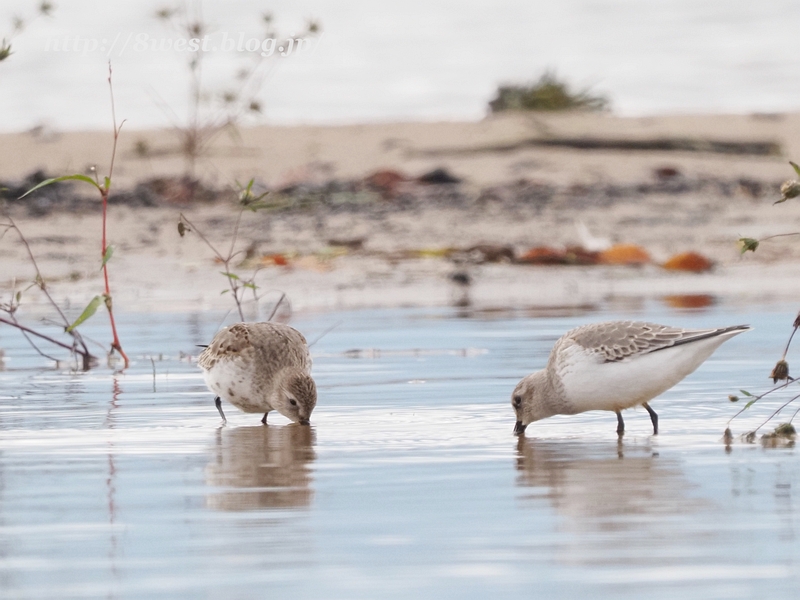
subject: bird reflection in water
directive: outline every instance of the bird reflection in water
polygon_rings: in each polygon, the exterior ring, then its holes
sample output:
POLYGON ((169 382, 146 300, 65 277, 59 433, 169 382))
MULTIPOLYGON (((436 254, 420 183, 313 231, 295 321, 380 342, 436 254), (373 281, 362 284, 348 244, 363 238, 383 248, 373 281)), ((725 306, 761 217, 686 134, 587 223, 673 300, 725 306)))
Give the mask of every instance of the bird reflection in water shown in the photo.
POLYGON ((303 508, 309 506, 313 496, 311 470, 311 464, 316 457, 314 449, 315 435, 313 428, 309 426, 292 424, 278 427, 272 425, 234 428, 219 428, 212 460, 205 471, 207 484, 221 489, 207 495, 207 505, 212 509, 236 511, 269 508, 303 508))
POLYGON ((517 485, 527 490, 522 499, 533 504, 545 501, 551 505, 557 517, 556 529, 569 535, 563 539, 572 541, 559 546, 555 552, 559 560, 566 563, 617 565, 622 564, 657 564, 660 553, 646 550, 651 547, 655 540, 660 540, 665 553, 669 553, 667 539, 672 538, 679 546, 690 545, 698 533, 694 526, 705 503, 693 496, 694 487, 687 479, 679 460, 660 457, 651 445, 622 446, 605 443, 594 444, 577 441, 547 441, 521 436, 517 443, 517 485), (672 535, 685 527, 684 534, 677 539, 672 535))

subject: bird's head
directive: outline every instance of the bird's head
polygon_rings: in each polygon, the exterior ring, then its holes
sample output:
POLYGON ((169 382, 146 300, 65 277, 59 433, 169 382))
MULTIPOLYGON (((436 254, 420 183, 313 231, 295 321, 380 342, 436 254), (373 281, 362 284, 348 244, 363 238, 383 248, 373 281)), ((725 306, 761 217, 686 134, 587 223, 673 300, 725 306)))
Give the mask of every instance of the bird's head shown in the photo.
POLYGON ((308 426, 311 414, 316 404, 317 394, 315 383, 311 376, 299 369, 286 369, 277 388, 277 396, 274 400, 273 407, 288 419, 308 426))
POLYGON ((553 411, 546 402, 547 379, 544 371, 539 371, 525 377, 518 383, 511 396, 511 403, 516 416, 514 431, 515 435, 522 435, 530 423, 553 415, 553 411))

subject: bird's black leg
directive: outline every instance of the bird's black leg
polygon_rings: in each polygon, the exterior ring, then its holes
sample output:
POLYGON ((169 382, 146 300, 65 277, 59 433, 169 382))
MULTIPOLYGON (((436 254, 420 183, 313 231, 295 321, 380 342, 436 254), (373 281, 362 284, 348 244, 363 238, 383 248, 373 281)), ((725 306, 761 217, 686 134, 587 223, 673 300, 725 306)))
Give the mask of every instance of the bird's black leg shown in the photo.
POLYGON ((265 425, 267 424, 267 420, 268 412, 265 412, 265 413, 262 419, 261 418, 261 423, 265 425))
POLYGON ((215 399, 215 404, 224 423, 228 422, 224 414, 221 403, 221 399, 218 395, 215 399))
POLYGON ((618 422, 617 431, 618 435, 622 436, 624 433, 624 422, 620 411, 616 411, 617 418, 618 422))
POLYGON ((643 405, 648 412, 650 416, 653 426, 654 431, 654 435, 658 435, 658 416, 654 410, 650 407, 648 403, 644 402, 643 405))

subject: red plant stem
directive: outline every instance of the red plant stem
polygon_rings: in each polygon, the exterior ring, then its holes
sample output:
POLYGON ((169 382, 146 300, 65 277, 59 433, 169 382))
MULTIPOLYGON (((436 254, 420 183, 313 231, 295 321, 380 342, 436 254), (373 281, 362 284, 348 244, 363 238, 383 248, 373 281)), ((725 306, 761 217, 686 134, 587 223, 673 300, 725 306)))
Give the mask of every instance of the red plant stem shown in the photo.
POLYGON ((115 160, 119 134, 124 121, 117 127, 113 89, 111 64, 109 60, 108 69, 108 81, 110 96, 113 127, 113 143, 109 171, 104 185, 100 190, 102 201, 102 238, 101 261, 103 261, 103 270, 105 289, 105 301, 109 315, 113 338, 111 347, 118 352, 123 359, 125 368, 129 367, 129 360, 122 348, 117 333, 113 311, 113 305, 108 276, 106 255, 107 249, 107 240, 106 231, 108 198, 115 160))
MULTIPOLYGON (((113 339, 112 344, 112 348, 119 352, 124 361, 125 368, 129 367, 129 360, 122 348, 117 333, 112 307, 111 295, 107 267, 107 261, 103 265, 103 270, 106 299, 113 339)), ((101 192, 102 198, 102 247, 101 260, 105 260, 107 249, 106 227, 107 217, 108 190, 105 190, 101 192)))

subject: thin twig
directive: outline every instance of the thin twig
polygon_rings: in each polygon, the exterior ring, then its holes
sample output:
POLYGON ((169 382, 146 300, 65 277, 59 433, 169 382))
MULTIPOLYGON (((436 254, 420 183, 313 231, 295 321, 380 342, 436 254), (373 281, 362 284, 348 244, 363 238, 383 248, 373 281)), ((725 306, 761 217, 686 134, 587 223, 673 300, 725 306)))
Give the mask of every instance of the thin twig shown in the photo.
MULTIPOLYGON (((115 103, 112 80, 112 70, 110 60, 108 66, 108 81, 110 96, 113 129, 114 133, 112 152, 109 168, 108 176, 109 188, 111 182, 114 168, 117 144, 119 135, 125 120, 120 123, 119 128, 117 125, 115 109, 115 103)), ((106 189, 106 193, 108 193, 110 189, 106 189)))
POLYGON ((800 324, 795 326, 794 327, 788 341, 782 356, 781 360, 785 359, 786 355, 788 352, 792 339, 798 328, 800 324))
POLYGON ((759 240, 761 242, 775 238, 782 237, 791 236, 795 236, 800 235, 800 232, 791 232, 793 233, 776 234, 768 236, 759 240))
POLYGON ((283 301, 287 295, 283 292, 281 292, 281 296, 280 297, 274 306, 272 311, 267 319, 267 321, 271 321, 277 312, 278 309, 280 305, 283 301))
POLYGON ((179 213, 179 219, 187 224, 190 231, 195 232, 214 254, 217 259, 222 262, 225 268, 225 275, 240 317, 241 321, 245 321, 241 303, 240 292, 243 286, 239 285, 237 277, 233 277, 230 264, 232 259, 240 253, 233 253, 238 235, 239 222, 244 209, 238 215, 228 256, 223 256, 204 234, 182 213, 179 213))
MULTIPOLYGON (((55 362, 59 362, 57 358, 50 355, 41 350, 31 338, 28 332, 23 328, 21 328, 19 323, 13 314, 9 314, 10 319, 13 321, 14 325, 19 328, 20 332, 27 341, 32 348, 41 356, 55 362)), ((72 351, 75 352, 74 346, 72 351)))
POLYGON ((796 380, 787 380, 787 382, 777 386, 760 395, 756 396, 750 401, 740 410, 728 421, 728 425, 730 425, 731 421, 737 417, 750 407, 749 406, 775 391, 782 389, 786 387, 796 380))
POLYGON ((91 358, 91 355, 83 353, 83 351, 59 341, 47 335, 38 332, 25 326, 10 320, 0 317, 0 323, 4 323, 20 330, 34 336, 41 338, 70 351, 76 352, 87 358, 91 358))
POLYGON ((791 403, 800 398, 800 394, 798 394, 779 407, 776 411, 774 411, 770 417, 769 417, 760 425, 754 430, 751 432, 755 434, 759 429, 765 425, 776 416, 787 406, 791 403))
MULTIPOLYGON (((70 323, 63 312, 60 307, 51 296, 34 255, 26 238, 11 216, 6 214, 8 220, 11 228, 15 230, 28 255, 30 261, 36 273, 36 277, 33 285, 40 289, 61 319, 65 330, 69 328, 70 323)), ((90 359, 93 358, 88 349, 82 337, 78 331, 74 329, 68 332, 73 338, 76 344, 80 344, 82 351, 77 351, 84 357, 84 370, 88 370, 90 359)))
POLYGON ((339 326, 343 324, 343 321, 339 321, 333 325, 323 331, 318 337, 314 339, 314 341, 307 345, 309 348, 313 346, 317 343, 329 333, 333 330, 339 326))

